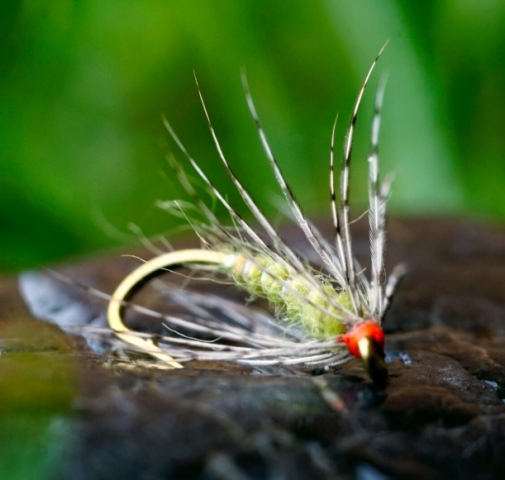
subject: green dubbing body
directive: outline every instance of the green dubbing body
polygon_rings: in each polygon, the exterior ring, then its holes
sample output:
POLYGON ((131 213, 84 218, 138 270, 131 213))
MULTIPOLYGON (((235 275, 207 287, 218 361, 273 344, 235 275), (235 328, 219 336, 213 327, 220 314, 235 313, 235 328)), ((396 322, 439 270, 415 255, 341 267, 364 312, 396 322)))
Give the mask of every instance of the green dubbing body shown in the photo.
POLYGON ((230 254, 223 265, 225 269, 233 278, 237 284, 255 296, 266 298, 275 308, 283 312, 284 320, 290 323, 297 323, 311 336, 315 338, 325 338, 339 335, 345 332, 346 328, 342 322, 343 318, 342 311, 333 305, 337 304, 348 310, 352 308, 350 297, 346 291, 337 292, 330 283, 321 279, 314 277, 318 282, 319 288, 310 283, 303 275, 293 272, 287 265, 275 260, 264 254, 258 254, 250 257, 240 254, 230 254))

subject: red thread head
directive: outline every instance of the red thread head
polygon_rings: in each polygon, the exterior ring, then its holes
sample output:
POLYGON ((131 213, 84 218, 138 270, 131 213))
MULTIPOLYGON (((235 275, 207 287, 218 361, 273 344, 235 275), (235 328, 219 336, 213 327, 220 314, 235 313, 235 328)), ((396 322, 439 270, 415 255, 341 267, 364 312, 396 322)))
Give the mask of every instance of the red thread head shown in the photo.
POLYGON ((356 325, 347 332, 339 337, 339 341, 345 342, 350 353, 357 358, 361 359, 360 351, 358 346, 358 342, 365 337, 370 339, 383 350, 384 346, 385 338, 384 334, 380 326, 373 320, 367 320, 356 325))

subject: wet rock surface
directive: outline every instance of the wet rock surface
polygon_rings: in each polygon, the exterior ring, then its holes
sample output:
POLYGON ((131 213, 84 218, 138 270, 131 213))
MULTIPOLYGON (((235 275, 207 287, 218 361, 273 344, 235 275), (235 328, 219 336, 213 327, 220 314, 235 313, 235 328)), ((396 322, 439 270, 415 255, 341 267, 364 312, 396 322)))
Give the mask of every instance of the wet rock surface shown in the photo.
MULTIPOLYGON (((33 319, 37 317, 57 323, 70 321, 76 325, 104 325, 106 302, 85 291, 40 273, 24 274, 19 283, 6 281, 0 284, 0 322, 9 326, 16 311, 16 325, 27 325, 37 336, 22 336, 0 325, 0 342, 4 359, 21 351, 70 359, 78 365, 73 371, 79 383, 68 416, 71 427, 64 446, 64 459, 54 477, 68 479, 157 479, 174 478, 221 479, 452 478, 495 478, 505 469, 505 234, 505 230, 464 221, 419 219, 391 221, 389 231, 388 266, 407 261, 409 269, 384 320, 390 378, 385 392, 371 385, 358 362, 352 361, 336 372, 315 375, 281 368, 255 369, 246 367, 193 364, 182 370, 159 370, 147 368, 140 360, 132 362, 111 353, 110 345, 60 333, 58 327, 33 319)), ((113 254, 56 269, 78 282, 110 294, 125 275, 138 265, 138 261, 113 254)), ((361 221, 354 236, 357 256, 366 259, 368 247, 366 225, 361 221)), ((161 296, 146 292, 138 301, 157 308, 161 296)), ((213 285, 211 295, 224 288, 213 285)), ((131 324, 143 322, 132 315, 131 324)))

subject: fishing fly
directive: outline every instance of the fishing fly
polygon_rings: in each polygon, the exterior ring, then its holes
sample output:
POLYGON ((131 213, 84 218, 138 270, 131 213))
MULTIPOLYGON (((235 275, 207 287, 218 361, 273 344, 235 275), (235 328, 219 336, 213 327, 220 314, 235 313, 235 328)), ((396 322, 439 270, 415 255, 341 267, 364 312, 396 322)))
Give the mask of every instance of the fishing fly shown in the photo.
POLYGON ((202 243, 202 248, 171 251, 144 263, 123 280, 111 297, 108 308, 108 324, 118 338, 172 368, 181 368, 183 363, 192 360, 231 362, 252 365, 298 365, 308 368, 340 366, 354 356, 360 360, 374 383, 383 386, 387 383, 387 368, 384 358, 384 336, 381 323, 403 269, 400 265, 385 281, 386 209, 391 183, 387 176, 383 182, 379 176, 378 142, 384 84, 377 91, 371 131, 371 145, 368 157, 368 212, 371 260, 369 279, 354 256, 352 246, 349 195, 350 168, 356 122, 364 93, 383 47, 368 70, 355 103, 343 149, 338 192, 336 188, 334 155, 335 121, 331 135, 329 190, 331 201, 331 215, 335 239, 330 243, 304 214, 284 178, 273 154, 261 124, 244 73, 242 77, 246 100, 265 154, 295 221, 318 256, 327 274, 307 264, 281 237, 237 177, 224 154, 214 129, 196 77, 197 89, 211 135, 221 161, 238 192, 266 235, 267 241, 235 209, 213 184, 179 139, 166 119, 164 123, 170 135, 199 177, 232 218, 235 227, 225 226, 218 220, 210 207, 201 199, 181 166, 171 157, 170 161, 181 184, 206 219, 205 226, 193 225, 202 243), (236 325, 203 320, 192 322, 175 316, 158 314, 172 333, 180 329, 195 332, 195 337, 181 334, 154 338, 132 330, 124 324, 124 314, 131 298, 147 281, 163 273, 183 266, 219 271, 253 296, 267 299, 274 311, 279 324, 277 335, 263 331, 245 330, 236 325), (196 335, 208 335, 215 341, 202 340, 196 335))

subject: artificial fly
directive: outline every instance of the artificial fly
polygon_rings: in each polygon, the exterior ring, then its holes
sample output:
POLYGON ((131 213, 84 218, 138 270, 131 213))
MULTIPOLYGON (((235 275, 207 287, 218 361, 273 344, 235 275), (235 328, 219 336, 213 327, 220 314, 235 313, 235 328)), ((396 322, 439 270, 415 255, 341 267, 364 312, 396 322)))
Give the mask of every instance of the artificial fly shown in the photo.
POLYGON ((378 88, 372 125, 368 184, 369 206, 368 210, 371 258, 371 272, 368 280, 353 254, 350 226, 349 183, 354 131, 362 98, 373 70, 382 52, 383 47, 372 64, 360 89, 346 137, 340 172, 340 186, 337 198, 334 174, 334 141, 336 120, 332 130, 330 156, 330 194, 335 243, 331 245, 305 216, 285 180, 274 157, 259 119, 244 74, 243 81, 247 103, 258 132, 262 146, 294 219, 317 254, 328 273, 324 275, 307 264, 280 236, 235 175, 223 153, 212 124, 197 80, 197 89, 215 146, 226 171, 249 209, 268 237, 268 243, 243 219, 211 182, 183 145, 168 122, 164 120, 168 132, 201 179, 231 216, 236 228, 224 227, 198 195, 180 165, 170 159, 179 180, 206 219, 206 226, 193 225, 205 248, 172 251, 146 262, 126 277, 112 295, 108 308, 108 324, 118 338, 172 368, 180 368, 184 362, 192 360, 233 362, 252 365, 299 365, 309 368, 337 366, 345 363, 353 356, 359 358, 373 382, 382 387, 387 383, 387 368, 384 358, 384 336, 381 323, 403 270, 402 266, 396 268, 389 279, 385 281, 386 208, 391 182, 387 179, 382 183, 379 177, 378 140, 384 85, 378 88), (168 315, 160 315, 172 332, 180 328, 217 338, 212 342, 181 335, 153 338, 130 329, 123 323, 124 311, 135 292, 154 276, 182 267, 216 269, 253 296, 266 298, 274 308, 281 327, 277 335, 241 329, 235 325, 202 321, 192 322, 168 315))

